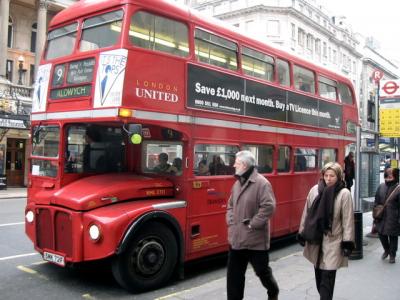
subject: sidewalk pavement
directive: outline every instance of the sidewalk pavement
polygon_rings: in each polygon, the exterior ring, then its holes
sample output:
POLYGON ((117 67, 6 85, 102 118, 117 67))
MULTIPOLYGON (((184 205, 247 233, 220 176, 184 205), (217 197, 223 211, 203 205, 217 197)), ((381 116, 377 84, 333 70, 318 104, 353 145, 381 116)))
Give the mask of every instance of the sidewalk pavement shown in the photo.
POLYGON ((13 188, 9 187, 9 188, 1 190, 0 191, 0 199, 19 198, 23 198, 27 197, 27 189, 25 188, 13 188))
MULTIPOLYGON (((380 257, 383 252, 378 238, 370 238, 365 235, 371 231, 372 217, 371 212, 363 213, 363 236, 364 242, 363 253, 363 258, 358 260, 350 260, 348 268, 339 269, 336 276, 336 282, 333 300, 391 300, 400 299, 400 286, 399 282, 400 274, 400 260, 398 259, 395 264, 389 264, 387 259, 382 261, 380 257)), ((279 259, 270 263, 280 288, 279 300, 318 300, 319 296, 315 286, 314 271, 312 264, 305 259, 300 251, 279 259)), ((219 279, 209 282, 201 286, 179 292, 160 298, 164 300, 215 299, 226 299, 226 276, 219 279)), ((250 265, 246 275, 245 300, 252 300, 267 299, 267 293, 254 273, 250 265)))

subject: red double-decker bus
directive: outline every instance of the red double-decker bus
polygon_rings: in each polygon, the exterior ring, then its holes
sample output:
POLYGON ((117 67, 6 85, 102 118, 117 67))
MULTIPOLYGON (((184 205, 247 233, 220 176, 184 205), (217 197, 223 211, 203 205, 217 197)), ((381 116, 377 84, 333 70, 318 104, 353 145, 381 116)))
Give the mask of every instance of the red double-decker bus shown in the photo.
POLYGON ((255 154, 258 171, 266 176, 272 184, 277 198, 277 210, 272 222, 272 238, 296 233, 307 192, 316 182, 323 164, 330 161, 343 161, 346 147, 355 141, 355 128, 358 123, 358 114, 352 84, 348 79, 237 33, 223 25, 164 0, 101 0, 97 1, 80 1, 57 15, 51 22, 34 92, 32 116, 32 145, 26 217, 26 232, 44 259, 61 266, 111 257, 113 274, 121 285, 130 291, 142 291, 157 287, 164 283, 175 273, 182 275, 184 262, 228 250, 225 217, 226 205, 234 179, 232 166, 236 152, 246 148, 255 154))

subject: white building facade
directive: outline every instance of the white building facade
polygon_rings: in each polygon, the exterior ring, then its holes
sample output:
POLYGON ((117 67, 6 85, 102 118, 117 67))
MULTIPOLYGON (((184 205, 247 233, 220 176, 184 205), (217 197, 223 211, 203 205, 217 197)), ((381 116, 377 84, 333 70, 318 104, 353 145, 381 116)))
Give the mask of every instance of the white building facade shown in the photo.
POLYGON ((27 184, 29 148, 30 113, 32 103, 31 98, 35 76, 35 71, 38 67, 46 36, 48 25, 53 16, 76 1, 72 0, 0 0, 0 188, 7 186, 23 186, 27 184))

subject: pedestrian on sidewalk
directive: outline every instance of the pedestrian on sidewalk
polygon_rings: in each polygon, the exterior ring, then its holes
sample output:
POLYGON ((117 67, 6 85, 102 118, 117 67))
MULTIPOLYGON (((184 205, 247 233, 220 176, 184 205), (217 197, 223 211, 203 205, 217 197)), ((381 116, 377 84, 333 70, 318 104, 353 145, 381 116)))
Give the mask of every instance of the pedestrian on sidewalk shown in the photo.
POLYGON ((335 162, 330 162, 325 165, 321 172, 322 177, 317 185, 311 188, 306 201, 301 220, 298 237, 299 242, 304 248, 303 255, 314 265, 316 285, 321 300, 331 300, 333 295, 337 268, 348 266, 348 257, 354 248, 354 218, 352 198, 349 190, 345 188, 345 184, 343 181, 343 174, 341 166, 335 162))
POLYGON ((355 177, 355 169, 354 154, 353 152, 349 152, 349 154, 345 157, 344 164, 344 171, 346 187, 348 189, 351 191, 351 187, 353 186, 353 181, 355 177))
POLYGON ((399 181, 399 168, 389 168, 384 171, 384 183, 380 184, 376 192, 374 206, 381 205, 385 205, 382 219, 375 219, 374 221, 384 252, 380 258, 385 259, 389 256, 389 263, 395 263, 395 259, 398 246, 398 237, 400 234, 400 212, 399 214, 400 206, 400 186, 398 189, 399 181))
POLYGON ((255 167, 255 156, 249 151, 241 151, 236 154, 234 166, 237 180, 233 185, 228 203, 226 217, 228 228, 228 239, 230 246, 228 261, 227 276, 227 294, 228 300, 243 300, 245 283, 245 274, 249 261, 252 266, 256 274, 259 278, 263 286, 267 289, 268 299, 273 300, 277 300, 279 291, 278 285, 272 273, 269 263, 270 231, 270 219, 275 211, 276 203, 272 187, 268 180, 263 176, 258 173, 255 167))

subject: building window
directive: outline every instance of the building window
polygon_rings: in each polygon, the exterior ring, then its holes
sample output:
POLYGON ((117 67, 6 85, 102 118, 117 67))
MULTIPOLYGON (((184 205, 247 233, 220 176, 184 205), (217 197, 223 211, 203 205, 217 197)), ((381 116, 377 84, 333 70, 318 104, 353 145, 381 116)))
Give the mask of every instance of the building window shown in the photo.
POLYGON ((255 24, 254 20, 248 20, 250 21, 246 21, 245 24, 245 30, 249 32, 255 31, 256 27, 255 29, 255 24))
POLYGON ((37 23, 35 23, 32 25, 31 36, 31 44, 30 51, 33 53, 37 52, 36 51, 36 44, 37 28, 37 23))
POLYGON ((305 31, 303 29, 299 28, 298 29, 298 43, 300 46, 304 46, 305 40, 304 42, 305 38, 305 31))
POLYGON ((296 37, 296 35, 295 24, 291 23, 291 36, 294 41, 296 37))
POLYGON ((320 39, 316 39, 315 42, 315 51, 318 56, 322 55, 321 54, 321 41, 320 39))
POLYGON ((11 60, 7 60, 6 65, 6 79, 7 79, 12 82, 13 76, 13 61, 11 60))
POLYGON ((13 42, 13 22, 10 16, 9 18, 8 31, 7 46, 8 48, 12 48, 13 42))
POLYGON ((35 66, 36 65, 32 64, 30 66, 30 84, 33 85, 35 80, 35 66))
POLYGON ((278 37, 280 34, 280 24, 278 20, 269 20, 267 23, 267 31, 269 36, 273 36, 278 37))
POLYGON ((333 50, 332 57, 333 63, 336 64, 337 64, 337 51, 335 50, 333 50))
POLYGON ((325 57, 326 59, 327 55, 327 46, 326 42, 323 42, 323 46, 322 51, 323 57, 325 57))
POLYGON ((328 59, 331 63, 332 59, 331 52, 331 47, 328 47, 328 59))
POLYGON ((311 34, 307 34, 307 49, 311 50, 312 52, 313 48, 313 39, 314 39, 312 35, 311 34))

